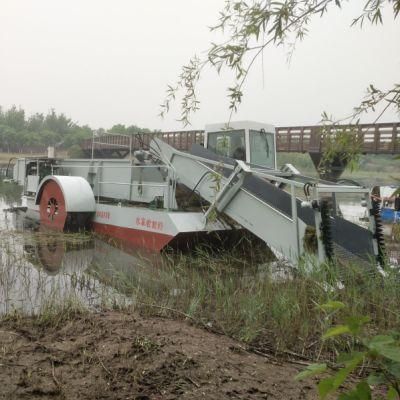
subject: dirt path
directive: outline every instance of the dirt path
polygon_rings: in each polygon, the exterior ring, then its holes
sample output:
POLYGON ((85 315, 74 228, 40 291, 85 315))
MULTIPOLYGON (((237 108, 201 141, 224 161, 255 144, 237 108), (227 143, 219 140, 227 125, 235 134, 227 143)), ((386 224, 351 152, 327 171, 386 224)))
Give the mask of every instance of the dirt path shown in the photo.
POLYGON ((293 378, 299 369, 289 364, 274 364, 266 358, 243 351, 240 344, 228 338, 209 333, 181 321, 139 317, 117 312, 111 312, 83 317, 68 322, 58 329, 51 328, 45 331, 34 326, 30 320, 15 322, 5 322, 0 325, 0 399, 178 399, 317 399, 313 385, 294 382, 293 378))

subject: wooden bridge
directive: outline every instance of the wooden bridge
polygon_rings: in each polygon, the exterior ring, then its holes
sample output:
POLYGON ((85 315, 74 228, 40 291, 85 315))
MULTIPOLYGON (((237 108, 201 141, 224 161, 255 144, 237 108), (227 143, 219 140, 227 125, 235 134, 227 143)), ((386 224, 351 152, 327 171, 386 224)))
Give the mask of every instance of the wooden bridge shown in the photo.
POLYGON ((400 122, 394 123, 364 124, 349 126, 337 127, 317 126, 287 127, 276 127, 277 141, 277 151, 284 152, 298 152, 302 153, 309 152, 323 152, 325 135, 334 134, 339 131, 345 129, 355 135, 360 146, 362 154, 400 154, 400 122))
MULTIPOLYGON (((362 154, 400 154, 400 122, 392 123, 362 124, 350 126, 336 126, 331 128, 324 126, 308 126, 276 127, 277 152, 320 153, 324 151, 324 137, 328 134, 334 134, 345 128, 358 137, 362 154)), ((123 158, 133 151, 139 149, 148 149, 149 144, 153 137, 160 138, 179 150, 188 151, 194 143, 202 144, 204 139, 204 131, 198 130, 186 131, 162 132, 128 135, 111 134, 86 140, 80 145, 87 157, 91 156, 105 158, 123 158)))

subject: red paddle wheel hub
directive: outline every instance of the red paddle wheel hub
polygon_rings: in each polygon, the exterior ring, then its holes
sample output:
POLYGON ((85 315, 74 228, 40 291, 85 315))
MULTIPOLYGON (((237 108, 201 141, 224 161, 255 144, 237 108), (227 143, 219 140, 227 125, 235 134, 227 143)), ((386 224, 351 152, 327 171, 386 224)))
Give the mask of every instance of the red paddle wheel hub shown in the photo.
POLYGON ((41 196, 39 210, 40 208, 40 218, 41 224, 53 229, 61 231, 64 230, 67 218, 67 214, 63 192, 58 183, 53 180, 49 180, 49 181, 45 183, 41 196))

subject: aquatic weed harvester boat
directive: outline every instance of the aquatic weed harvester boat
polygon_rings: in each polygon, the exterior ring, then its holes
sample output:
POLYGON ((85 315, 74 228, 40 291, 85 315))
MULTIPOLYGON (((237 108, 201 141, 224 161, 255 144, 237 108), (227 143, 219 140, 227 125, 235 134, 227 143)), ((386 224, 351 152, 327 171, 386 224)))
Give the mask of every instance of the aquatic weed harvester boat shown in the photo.
POLYGON ((14 180, 22 185, 28 216, 39 220, 42 225, 59 230, 71 230, 90 229, 128 244, 159 251, 168 246, 181 245, 185 246, 195 238, 212 240, 217 236, 224 236, 241 229, 248 230, 265 242, 275 252, 295 265, 304 254, 313 253, 320 262, 333 259, 383 263, 384 245, 378 206, 372 202, 369 189, 355 185, 343 185, 302 176, 292 165, 286 164, 280 171, 276 167, 276 150, 275 131, 272 125, 246 121, 230 123, 228 128, 222 124, 207 125, 203 147, 195 143, 190 152, 179 151, 155 136, 148 151, 139 150, 129 159, 62 159, 50 157, 17 159, 14 169, 14 180), (337 206, 337 195, 350 194, 357 196, 361 205, 368 210, 366 227, 360 226, 342 217, 337 206), (305 194, 302 200, 298 197, 299 191, 305 194))

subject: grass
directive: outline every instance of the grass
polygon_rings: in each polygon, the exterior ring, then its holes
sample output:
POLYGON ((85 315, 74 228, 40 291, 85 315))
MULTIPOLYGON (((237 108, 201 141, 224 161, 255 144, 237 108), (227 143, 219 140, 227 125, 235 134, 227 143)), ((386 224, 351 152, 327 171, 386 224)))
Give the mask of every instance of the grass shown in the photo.
MULTIPOLYGON (((41 156, 45 156, 45 154, 43 153, 37 154, 39 153, 14 153, 0 152, 0 164, 8 164, 9 160, 12 158, 19 158, 30 157, 41 156)), ((12 160, 11 163, 14 164, 16 160, 12 160)))
POLYGON ((0 177, 0 190, 1 196, 5 201, 7 203, 13 203, 19 201, 21 197, 22 191, 22 187, 15 184, 9 183, 4 183, 0 177))
MULTIPOLYGON (((32 316, 40 327, 61 326, 68 320, 89 312, 107 309, 134 310, 143 314, 187 319, 203 327, 236 338, 255 348, 274 353, 290 352, 306 358, 325 358, 333 360, 338 351, 351 349, 355 344, 349 339, 325 342, 320 339, 321 335, 332 322, 319 306, 333 299, 348 304, 349 315, 368 315, 373 318, 368 328, 373 332, 400 331, 400 279, 398 271, 388 269, 384 275, 368 273, 353 265, 343 268, 326 264, 318 266, 305 263, 295 270, 277 263, 265 246, 247 240, 227 251, 214 251, 208 248, 200 248, 189 254, 166 254, 161 265, 139 268, 138 264, 124 265, 119 258, 107 260, 107 265, 93 261, 91 257, 96 252, 91 235, 73 234, 68 235, 42 232, 13 232, 0 230, 0 311, 3 318, 19 318, 23 315, 32 316), (47 246, 48 251, 60 247, 64 251, 63 264, 55 271, 46 271, 38 256, 41 246, 47 246)), ((17 185, 1 184, 0 192, 12 199, 19 196, 17 185)))
MULTIPOLYGON (((354 315, 372 315, 373 319, 371 329, 382 332, 391 329, 400 329, 400 295, 399 275, 390 271, 387 277, 366 275, 356 267, 348 267, 345 274, 334 266, 324 265, 310 270, 299 268, 290 279, 278 279, 273 267, 266 266, 255 274, 241 271, 224 263, 216 269, 210 266, 209 260, 205 259, 202 268, 193 268, 191 259, 182 259, 179 264, 166 271, 161 287, 152 291, 136 289, 136 298, 147 304, 165 305, 165 314, 170 314, 169 309, 176 309, 201 322, 202 325, 211 326, 225 334, 254 345, 268 346, 278 352, 290 349, 303 355, 316 356, 326 344, 318 340, 327 327, 324 311, 318 306, 332 300, 339 300, 349 305, 350 312, 354 315), (344 288, 337 288, 339 281, 344 281, 344 288), (179 294, 171 292, 170 288, 179 288, 179 294)), ((332 343, 325 350, 334 354, 336 350, 335 346, 348 346, 346 343, 332 343)))
MULTIPOLYGON (((166 260, 150 281, 134 279, 129 274, 119 273, 108 279, 108 283, 133 298, 134 309, 144 315, 185 318, 203 327, 238 339, 253 347, 278 353, 291 352, 306 358, 314 359, 321 356, 333 360, 338 351, 351 349, 355 343, 345 340, 325 342, 320 339, 322 334, 332 322, 327 320, 325 311, 319 306, 333 299, 348 304, 348 315, 370 315, 372 319, 370 326, 371 332, 383 332, 391 330, 400 330, 400 281, 398 272, 388 269, 385 276, 368 273, 351 264, 345 269, 332 265, 312 266, 305 264, 295 271, 271 261, 262 249, 254 249, 252 256, 241 256, 235 249, 228 253, 214 254, 199 249, 195 255, 172 257, 166 260)), ((101 270, 96 269, 96 274, 101 274, 101 270)))
POLYGON ((88 312, 111 309, 139 312, 145 316, 158 316, 188 319, 198 325, 240 340, 255 348, 278 354, 289 352, 310 359, 323 358, 333 360, 338 351, 351 349, 355 344, 345 339, 325 342, 320 339, 321 335, 332 322, 327 320, 325 312, 318 306, 332 300, 340 301, 348 305, 349 315, 368 315, 372 317, 370 325, 371 332, 383 332, 400 329, 400 281, 398 271, 387 269, 386 275, 366 273, 356 266, 349 265, 346 269, 326 264, 318 266, 305 263, 296 270, 291 269, 272 260, 271 254, 264 246, 256 246, 247 241, 227 252, 215 252, 207 248, 200 248, 192 254, 166 255, 159 267, 149 267, 140 272, 135 266, 120 268, 118 259, 106 266, 94 263, 78 265, 79 257, 74 256, 82 241, 84 250, 90 252, 90 238, 85 235, 48 234, 40 232, 36 234, 3 232, 0 238, 2 245, 0 257, 0 297, 7 299, 0 311, 4 318, 19 318, 23 315, 31 315, 39 327, 60 326, 70 319, 88 312), (36 247, 41 244, 51 244, 58 240, 62 240, 66 257, 58 275, 49 275, 33 255, 36 247), (73 255, 73 270, 69 269, 69 254, 73 255), (21 251, 21 245, 25 247, 25 253, 21 251))
MULTIPOLYGON (((13 165, 15 162, 15 158, 35 157, 40 157, 47 156, 47 153, 14 153, 0 152, 0 164, 7 165, 10 159, 14 158, 11 162, 13 165)), ((56 153, 57 157, 65 157, 67 156, 67 152, 63 150, 56 153)))

